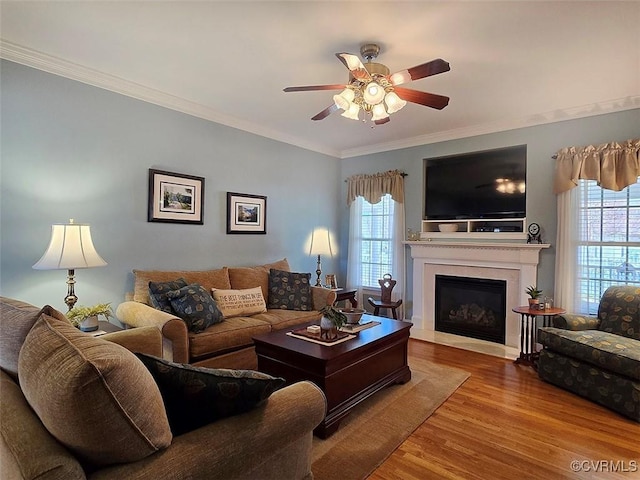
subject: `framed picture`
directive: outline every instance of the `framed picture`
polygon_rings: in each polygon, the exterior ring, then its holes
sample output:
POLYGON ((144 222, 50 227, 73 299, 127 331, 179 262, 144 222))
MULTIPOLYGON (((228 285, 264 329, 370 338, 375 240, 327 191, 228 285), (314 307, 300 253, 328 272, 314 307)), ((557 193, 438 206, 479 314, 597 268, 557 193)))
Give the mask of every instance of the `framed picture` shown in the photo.
POLYGON ((148 222, 155 222, 194 224, 203 225, 204 191, 205 178, 165 171, 149 169, 149 179, 148 222))
POLYGON ((239 193, 227 192, 227 234, 266 234, 266 215, 267 197, 263 196, 243 194, 239 193))

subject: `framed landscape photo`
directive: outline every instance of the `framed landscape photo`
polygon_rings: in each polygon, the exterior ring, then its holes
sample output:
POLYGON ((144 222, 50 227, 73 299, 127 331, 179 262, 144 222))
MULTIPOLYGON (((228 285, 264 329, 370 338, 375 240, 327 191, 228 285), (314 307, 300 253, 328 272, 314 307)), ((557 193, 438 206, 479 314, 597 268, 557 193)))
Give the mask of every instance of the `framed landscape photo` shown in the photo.
POLYGON ((165 171, 149 169, 149 177, 148 222, 155 222, 191 224, 203 225, 204 191, 205 178, 165 171))
POLYGON ((264 196, 227 192, 227 234, 266 234, 266 215, 267 197, 264 196))

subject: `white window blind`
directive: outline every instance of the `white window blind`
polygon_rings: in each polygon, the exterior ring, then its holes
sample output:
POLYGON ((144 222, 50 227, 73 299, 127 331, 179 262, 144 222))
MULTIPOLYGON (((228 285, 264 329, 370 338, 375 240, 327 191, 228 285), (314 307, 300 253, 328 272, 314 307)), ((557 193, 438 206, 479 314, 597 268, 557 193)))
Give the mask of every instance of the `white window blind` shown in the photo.
POLYGON ((361 222, 361 285, 365 287, 379 288, 378 280, 385 274, 393 271, 393 228, 394 202, 389 194, 383 196, 380 202, 372 204, 363 199, 361 222))
POLYGON ((601 296, 609 286, 623 284, 640 285, 640 183, 635 183, 619 192, 601 189, 594 180, 580 180, 580 196, 579 205, 577 258, 578 268, 578 282, 576 293, 580 299, 579 312, 587 314, 596 315, 601 296))

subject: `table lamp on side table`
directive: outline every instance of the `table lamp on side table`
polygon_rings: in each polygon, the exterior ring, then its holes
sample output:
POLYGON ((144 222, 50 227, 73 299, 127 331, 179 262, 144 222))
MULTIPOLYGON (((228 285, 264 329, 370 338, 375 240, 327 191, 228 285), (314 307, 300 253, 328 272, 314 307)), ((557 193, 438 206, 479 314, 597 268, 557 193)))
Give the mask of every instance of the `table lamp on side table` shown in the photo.
POLYGON ((332 258, 333 254, 331 245, 329 229, 317 228, 312 233, 309 255, 317 255, 317 270, 316 268, 317 280, 315 286, 321 286, 321 255, 328 255, 332 258))
POLYGON ((68 291, 65 301, 70 311, 78 300, 74 292, 75 278, 75 269, 98 267, 107 265, 106 261, 98 254, 92 242, 90 230, 90 226, 86 224, 75 224, 72 218, 68 224, 56 224, 52 225, 51 239, 47 250, 37 263, 33 265, 32 269, 44 270, 65 269, 69 271, 67 279, 68 291))

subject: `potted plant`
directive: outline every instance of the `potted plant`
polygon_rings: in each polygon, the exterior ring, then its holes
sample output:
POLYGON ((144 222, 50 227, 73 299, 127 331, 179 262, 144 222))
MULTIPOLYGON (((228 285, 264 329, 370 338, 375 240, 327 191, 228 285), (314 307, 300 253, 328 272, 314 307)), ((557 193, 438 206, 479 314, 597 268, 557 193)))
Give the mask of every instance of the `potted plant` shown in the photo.
POLYGON ((102 303, 89 307, 80 305, 70 310, 66 315, 74 326, 85 332, 94 331, 98 329, 98 316, 103 315, 107 320, 114 315, 113 314, 110 303, 102 303))
POLYGON ((332 340, 338 337, 338 331, 345 323, 347 319, 345 315, 337 309, 331 305, 326 305, 319 311, 323 315, 320 322, 321 331, 320 336, 323 339, 332 340))
POLYGON ((528 301, 530 307, 536 305, 540 304, 540 295, 541 297, 543 291, 539 289, 538 290, 536 286, 530 285, 525 291, 530 297, 528 301))

